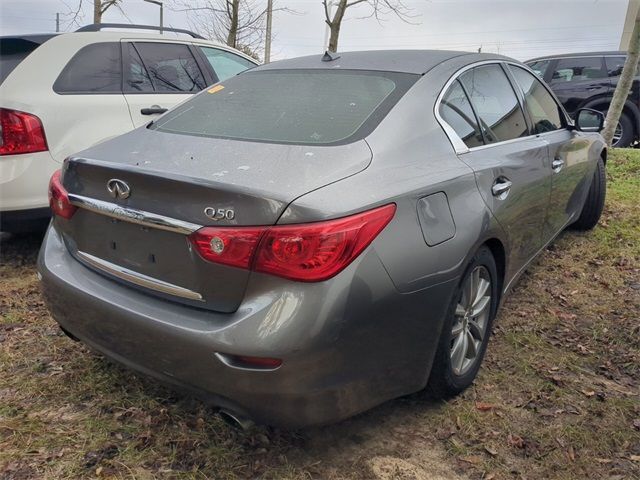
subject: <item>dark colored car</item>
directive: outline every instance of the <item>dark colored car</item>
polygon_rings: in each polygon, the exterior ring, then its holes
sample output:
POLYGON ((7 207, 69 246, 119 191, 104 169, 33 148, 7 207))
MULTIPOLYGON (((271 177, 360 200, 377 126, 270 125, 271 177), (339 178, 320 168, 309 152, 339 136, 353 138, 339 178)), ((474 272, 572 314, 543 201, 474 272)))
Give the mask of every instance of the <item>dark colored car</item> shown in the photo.
MULTIPOLYGON (((542 57, 529 60, 526 64, 548 83, 569 114, 573 117, 580 108, 591 108, 606 113, 621 74, 626 58, 626 51, 608 51, 570 54, 542 57)), ((637 74, 614 135, 613 145, 617 147, 626 147, 640 139, 640 95, 639 82, 640 78, 637 74)))

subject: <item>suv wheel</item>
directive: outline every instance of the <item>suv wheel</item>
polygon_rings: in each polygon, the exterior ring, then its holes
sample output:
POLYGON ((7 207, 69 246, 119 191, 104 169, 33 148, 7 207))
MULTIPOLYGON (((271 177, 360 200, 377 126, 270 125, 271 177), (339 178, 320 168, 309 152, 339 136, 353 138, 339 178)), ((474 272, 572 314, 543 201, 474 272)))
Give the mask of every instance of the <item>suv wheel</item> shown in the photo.
MULTIPOLYGON (((621 115, 618 123, 615 130, 612 142, 612 146, 617 148, 621 148, 628 147, 633 142, 634 136, 634 131, 633 124, 631 119, 624 111, 621 115)), ((602 113, 606 115, 606 111, 602 113)))

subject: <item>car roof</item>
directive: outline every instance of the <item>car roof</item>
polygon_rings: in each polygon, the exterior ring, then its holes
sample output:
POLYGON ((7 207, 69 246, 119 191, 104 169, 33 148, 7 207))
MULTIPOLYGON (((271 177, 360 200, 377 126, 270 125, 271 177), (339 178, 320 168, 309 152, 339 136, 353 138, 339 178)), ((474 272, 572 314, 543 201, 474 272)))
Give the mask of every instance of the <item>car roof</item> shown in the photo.
POLYGON ((570 53, 537 57, 525 61, 527 62, 556 59, 567 58, 583 57, 602 56, 609 56, 613 55, 618 56, 626 56, 628 52, 622 51, 599 51, 595 52, 588 52, 570 53))
POLYGON ((423 74, 440 64, 451 59, 464 56, 468 57, 469 63, 477 61, 495 59, 504 60, 509 58, 499 55, 473 53, 461 51, 431 50, 375 50, 371 51, 360 51, 332 53, 333 60, 327 61, 326 55, 312 55, 274 62, 254 68, 252 71, 296 69, 340 69, 397 72, 415 74, 423 74))

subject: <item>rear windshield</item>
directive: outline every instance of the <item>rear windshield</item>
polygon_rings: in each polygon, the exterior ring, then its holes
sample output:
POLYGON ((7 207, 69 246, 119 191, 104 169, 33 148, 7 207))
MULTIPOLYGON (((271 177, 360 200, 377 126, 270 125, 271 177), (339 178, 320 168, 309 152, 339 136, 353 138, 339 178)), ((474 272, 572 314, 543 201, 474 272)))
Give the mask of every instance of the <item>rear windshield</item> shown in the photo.
POLYGON ((280 143, 303 144, 337 144, 350 142, 362 138, 372 131, 398 100, 420 76, 388 72, 307 70, 267 70, 247 72, 231 78, 210 88, 174 109, 150 127, 159 131, 200 136, 280 143))
POLYGON ((15 38, 0 38, 0 84, 4 82, 4 81, 20 62, 26 58, 30 53, 40 46, 40 43, 30 41, 25 39, 15 38))

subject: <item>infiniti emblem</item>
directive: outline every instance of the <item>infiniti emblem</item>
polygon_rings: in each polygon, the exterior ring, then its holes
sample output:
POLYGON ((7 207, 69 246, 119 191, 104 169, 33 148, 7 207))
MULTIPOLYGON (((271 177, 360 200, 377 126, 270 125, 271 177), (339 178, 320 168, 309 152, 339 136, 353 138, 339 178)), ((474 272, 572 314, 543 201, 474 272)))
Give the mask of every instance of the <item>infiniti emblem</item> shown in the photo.
POLYGON ((107 183, 107 189, 109 193, 113 198, 118 199, 125 199, 129 197, 131 192, 130 188, 127 183, 121 180, 117 179, 110 179, 107 183))

